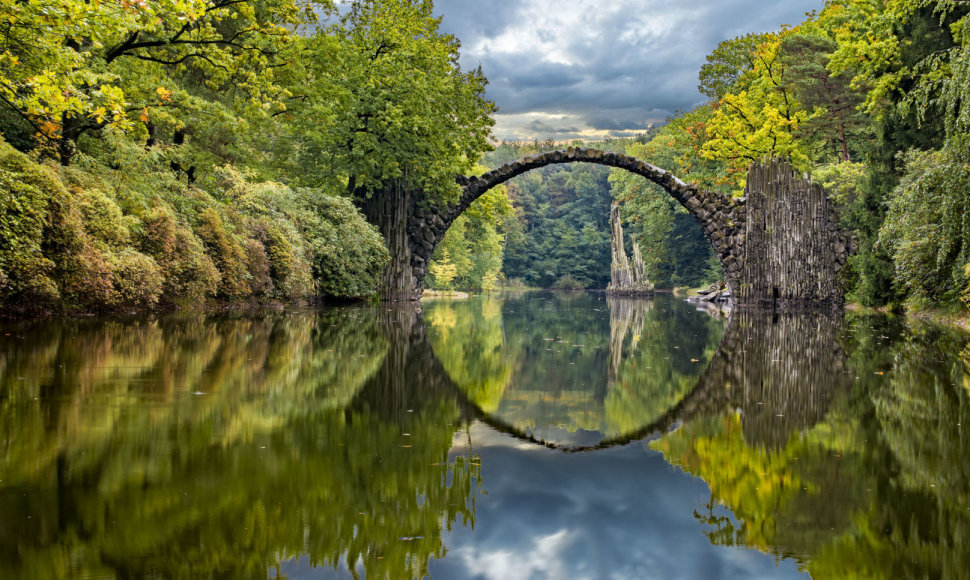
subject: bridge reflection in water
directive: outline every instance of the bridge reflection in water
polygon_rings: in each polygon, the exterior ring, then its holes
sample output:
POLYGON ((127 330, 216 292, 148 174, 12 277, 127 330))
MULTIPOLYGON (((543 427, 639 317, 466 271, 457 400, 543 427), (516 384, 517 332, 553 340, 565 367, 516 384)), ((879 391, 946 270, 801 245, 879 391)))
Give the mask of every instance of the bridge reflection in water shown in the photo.
POLYGON ((697 417, 741 408, 746 439, 753 445, 782 446, 795 431, 809 428, 824 417, 834 392, 844 390, 850 383, 844 350, 839 345, 841 317, 829 314, 771 313, 757 310, 738 311, 728 318, 719 341, 719 322, 699 320, 686 306, 663 298, 660 302, 612 297, 597 302, 587 296, 581 304, 566 305, 561 297, 546 296, 547 306, 526 314, 527 302, 506 301, 504 309, 518 312, 512 316, 538 327, 539 335, 530 335, 514 322, 504 327, 495 301, 428 305, 429 331, 438 333, 437 341, 422 328, 412 331, 408 358, 422 361, 437 388, 456 393, 465 418, 483 421, 499 431, 536 444, 576 451, 619 445, 663 432, 697 417), (523 359, 530 366, 554 366, 543 371, 540 381, 559 373, 593 374, 566 396, 561 392, 561 384, 546 392, 546 400, 529 409, 533 414, 521 417, 523 411, 501 404, 503 396, 517 396, 505 391, 512 385, 525 390, 537 390, 536 385, 522 385, 512 369, 522 369, 523 359), (562 431, 590 430, 603 425, 599 440, 577 444, 557 441, 540 435, 549 425, 537 425, 535 407, 564 407, 553 419, 562 431), (589 325, 609 324, 598 336, 609 338, 602 344, 580 344, 596 334, 583 332, 589 325), (536 348, 570 354, 545 362, 535 355, 536 348), (463 336, 453 330, 455 319, 471 330, 463 336), (434 350, 441 351, 446 362, 442 367, 434 350), (567 408, 578 399, 583 409, 567 408), (601 309, 609 312, 599 317, 591 314, 601 309), (608 417, 590 419, 598 411, 608 417), (582 355, 583 348, 595 354, 582 355))
MULTIPOLYGON (((261 577, 322 566, 313 576, 357 574, 371 578, 413 578, 453 562, 488 529, 507 530, 497 510, 523 511, 502 486, 525 475, 503 467, 552 469, 538 495, 569 489, 605 511, 600 528, 586 530, 599 547, 628 542, 686 565, 678 554, 712 545, 745 546, 798 561, 816 578, 842 578, 863 570, 871 577, 960 577, 970 565, 962 538, 970 537, 970 378, 966 335, 878 316, 830 316, 736 312, 725 323, 671 300, 623 301, 591 296, 535 295, 519 298, 367 308, 112 320, 73 320, 1 325, 0 338, 0 570, 14 578, 103 577, 261 577), (693 523, 671 546, 663 533, 648 532, 664 501, 681 488, 692 490, 675 509, 693 523), (515 440, 516 464, 494 449, 515 440), (669 468, 663 458, 706 483, 669 468)), ((610 555, 618 564, 642 565, 636 549, 610 555)), ((522 532, 542 534, 543 514, 527 512, 538 523, 522 532)))

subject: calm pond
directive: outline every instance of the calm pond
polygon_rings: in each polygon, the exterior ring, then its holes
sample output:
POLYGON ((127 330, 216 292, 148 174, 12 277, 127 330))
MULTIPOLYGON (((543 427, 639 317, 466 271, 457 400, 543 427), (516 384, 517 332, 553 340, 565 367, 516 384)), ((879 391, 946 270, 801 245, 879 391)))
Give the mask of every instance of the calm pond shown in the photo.
POLYGON ((600 294, 531 293, 501 298, 425 301, 420 307, 392 305, 119 319, 76 319, 0 324, 0 578, 475 578, 500 580, 546 578, 965 578, 970 570, 970 354, 967 335, 906 319, 851 313, 839 317, 736 312, 728 318, 663 295, 651 300, 613 299, 600 294))

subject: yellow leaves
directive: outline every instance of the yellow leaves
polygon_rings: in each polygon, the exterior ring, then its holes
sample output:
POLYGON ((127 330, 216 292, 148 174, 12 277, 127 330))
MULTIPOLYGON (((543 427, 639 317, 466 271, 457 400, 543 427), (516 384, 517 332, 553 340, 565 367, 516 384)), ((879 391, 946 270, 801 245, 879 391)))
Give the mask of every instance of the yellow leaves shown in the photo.
POLYGON ((170 100, 173 92, 163 87, 156 88, 156 93, 160 101, 164 102, 170 100))
POLYGON ((144 123, 148 123, 150 120, 150 116, 147 107, 144 107, 139 115, 139 119, 144 123))
POLYGON ((782 35, 773 35, 755 50, 755 68, 743 77, 743 88, 735 93, 727 93, 717 104, 706 129, 708 139, 701 148, 700 155, 708 159, 724 161, 735 178, 736 193, 743 189, 745 172, 750 163, 770 156, 789 157, 797 168, 804 170, 810 165, 805 145, 798 139, 797 132, 800 125, 809 117, 809 113, 801 108, 794 95, 782 82, 784 67, 777 57, 782 35))
POLYGON ((123 10, 130 11, 137 11, 143 9, 147 7, 147 0, 121 0, 121 6, 123 10))

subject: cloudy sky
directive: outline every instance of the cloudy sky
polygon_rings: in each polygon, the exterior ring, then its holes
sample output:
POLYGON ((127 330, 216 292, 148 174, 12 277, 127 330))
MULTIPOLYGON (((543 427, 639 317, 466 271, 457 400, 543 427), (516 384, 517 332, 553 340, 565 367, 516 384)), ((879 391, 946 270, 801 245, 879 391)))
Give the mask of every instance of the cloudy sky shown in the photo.
POLYGON ((442 29, 462 40, 462 66, 467 69, 481 64, 490 83, 487 94, 499 107, 494 135, 500 140, 620 136, 636 134, 676 111, 688 109, 704 101, 697 89, 697 73, 707 56, 720 41, 748 33, 774 31, 784 24, 798 24, 807 12, 822 8, 822 0, 553 0, 435 0, 435 9, 443 18, 442 29))
MULTIPOLYGON (((468 441, 480 458, 482 489, 476 496, 474 526, 456 524, 441 535, 446 548, 443 558, 431 560, 429 572, 432 578, 483 580, 587 579, 744 580, 807 580, 795 560, 781 559, 746 548, 713 545, 704 534, 709 528, 693 515, 696 510, 705 513, 711 490, 703 481, 669 465, 660 453, 648 448, 644 442, 587 453, 569 454, 521 442, 474 423, 468 433, 456 433, 452 455, 468 455, 468 441)), ((315 567, 304 556, 281 564, 281 573, 292 580, 350 580, 353 576, 342 561, 337 568, 315 567)), ((717 511, 718 516, 733 517, 727 510, 717 511)), ((778 527, 791 523, 778 520, 778 527)), ((362 564, 357 575, 364 576, 362 564)))

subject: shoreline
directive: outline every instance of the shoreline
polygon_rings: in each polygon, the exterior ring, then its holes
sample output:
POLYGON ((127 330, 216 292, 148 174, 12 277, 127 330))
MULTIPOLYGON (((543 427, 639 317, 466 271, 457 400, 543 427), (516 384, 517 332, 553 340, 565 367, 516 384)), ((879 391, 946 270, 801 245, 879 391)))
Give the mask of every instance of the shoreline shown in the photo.
MULTIPOLYGON (((168 306, 156 308, 139 308, 91 310, 33 311, 26 309, 0 313, 0 322, 18 322, 59 318, 87 319, 100 317, 111 318, 128 318, 155 315, 168 315, 194 313, 211 314, 265 310, 281 311, 290 308, 309 308, 365 305, 374 301, 374 297, 341 298, 333 297, 314 297, 289 302, 281 301, 210 302, 188 306, 168 306)), ((895 315, 938 324, 970 333, 970 311, 905 310, 901 312, 893 312, 887 307, 867 307, 855 302, 848 302, 840 309, 844 312, 875 313, 890 316, 895 315)), ((441 298, 465 299, 477 294, 461 291, 443 291, 425 290, 419 300, 441 298)), ((688 294, 679 289, 659 289, 655 293, 669 294, 682 298, 688 294)), ((503 289, 493 293, 511 292, 516 293, 540 290, 531 289, 503 289)), ((649 298, 649 296, 632 296, 636 298, 649 298)))
POLYGON ((27 309, 10 312, 0 312, 0 322, 19 322, 36 320, 40 321, 55 318, 66 318, 83 319, 103 317, 108 318, 127 318, 156 315, 171 315, 195 313, 208 314, 265 310, 285 310, 289 308, 307 308, 363 305, 371 301, 371 297, 350 298, 318 297, 316 298, 303 298, 293 301, 279 301, 209 302, 190 306, 170 305, 153 308, 107 308, 100 310, 31 311, 27 309))

